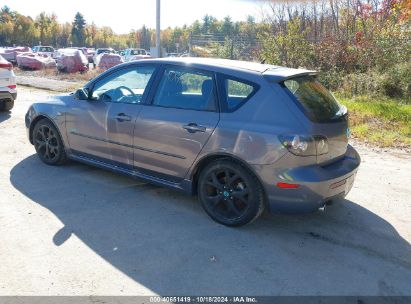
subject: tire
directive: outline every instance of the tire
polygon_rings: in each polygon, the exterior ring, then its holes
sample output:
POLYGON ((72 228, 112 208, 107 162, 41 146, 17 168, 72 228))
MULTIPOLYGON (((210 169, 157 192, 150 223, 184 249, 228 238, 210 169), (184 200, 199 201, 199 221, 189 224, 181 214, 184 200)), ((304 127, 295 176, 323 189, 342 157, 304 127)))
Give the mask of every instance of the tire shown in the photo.
POLYGON ((64 145, 61 138, 59 133, 55 126, 47 119, 42 119, 38 121, 34 127, 32 136, 34 145, 38 156, 43 162, 49 165, 59 165, 63 164, 67 161, 67 157, 65 151, 64 145))
POLYGON ((217 222, 227 226, 238 227, 250 223, 258 218, 262 213, 264 209, 264 190, 256 176, 245 167, 239 163, 225 159, 210 162, 201 172, 198 181, 198 196, 203 208, 210 217, 217 222))
POLYGON ((6 112, 11 110, 14 106, 14 100, 4 100, 0 101, 0 111, 2 111, 6 112))

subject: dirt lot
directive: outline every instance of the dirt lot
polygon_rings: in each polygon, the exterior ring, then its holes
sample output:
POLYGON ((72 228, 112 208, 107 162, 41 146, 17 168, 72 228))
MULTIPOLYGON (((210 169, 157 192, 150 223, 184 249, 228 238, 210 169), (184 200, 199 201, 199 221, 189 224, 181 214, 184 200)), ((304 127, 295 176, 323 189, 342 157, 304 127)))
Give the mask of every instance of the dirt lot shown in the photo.
POLYGON ((318 213, 302 216, 266 215, 251 225, 238 229, 227 228, 210 221, 195 199, 175 192, 77 163, 71 163, 62 167, 50 167, 40 163, 26 137, 24 115, 30 103, 37 99, 47 97, 51 92, 19 87, 19 98, 12 113, 0 113, 0 295, 131 295, 140 294, 181 295, 185 294, 220 295, 411 295, 411 157, 401 152, 377 150, 357 145, 363 160, 354 188, 345 200, 329 208, 325 214, 318 213))

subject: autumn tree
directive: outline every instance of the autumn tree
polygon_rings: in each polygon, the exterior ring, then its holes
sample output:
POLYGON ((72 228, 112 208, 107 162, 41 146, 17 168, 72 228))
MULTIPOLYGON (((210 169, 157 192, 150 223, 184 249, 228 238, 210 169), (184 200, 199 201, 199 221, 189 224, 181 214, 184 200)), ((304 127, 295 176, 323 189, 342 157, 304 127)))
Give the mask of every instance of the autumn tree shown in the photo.
POLYGON ((85 36, 85 32, 86 22, 83 15, 81 13, 77 12, 75 16, 74 20, 72 24, 72 30, 71 32, 73 45, 78 46, 84 46, 86 41, 85 36))

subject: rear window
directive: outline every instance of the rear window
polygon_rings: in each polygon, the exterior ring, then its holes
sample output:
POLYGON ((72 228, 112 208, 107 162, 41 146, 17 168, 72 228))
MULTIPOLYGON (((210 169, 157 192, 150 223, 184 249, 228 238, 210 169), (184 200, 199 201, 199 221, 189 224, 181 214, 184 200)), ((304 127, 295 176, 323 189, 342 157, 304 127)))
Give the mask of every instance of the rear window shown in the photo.
POLYGON ((336 120, 340 120, 346 113, 345 107, 340 105, 330 92, 312 76, 303 76, 305 77, 300 77, 289 79, 283 82, 285 88, 290 93, 298 100, 304 111, 309 117, 311 119, 318 122, 326 122, 336 120))

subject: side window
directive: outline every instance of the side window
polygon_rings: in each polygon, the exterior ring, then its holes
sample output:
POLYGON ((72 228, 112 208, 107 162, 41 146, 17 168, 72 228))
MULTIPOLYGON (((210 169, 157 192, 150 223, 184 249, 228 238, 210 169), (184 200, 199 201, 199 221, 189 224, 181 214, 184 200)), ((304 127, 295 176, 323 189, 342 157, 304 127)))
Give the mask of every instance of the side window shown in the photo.
POLYGON ((154 72, 155 68, 154 66, 140 66, 122 70, 121 70, 109 75, 95 84, 92 95, 92 99, 108 102, 128 103, 137 104, 141 102, 144 93, 150 79, 154 72))
POLYGON ((258 86, 247 81, 238 79, 231 78, 227 76, 222 76, 222 79, 220 79, 220 84, 222 87, 222 100, 226 111, 231 112, 238 108, 250 98, 254 95, 257 90, 258 86))
POLYGON ((206 72, 187 68, 167 68, 164 73, 154 98, 153 104, 159 106, 185 109, 209 111, 215 111, 216 107, 215 90, 214 86, 213 73, 206 72))

